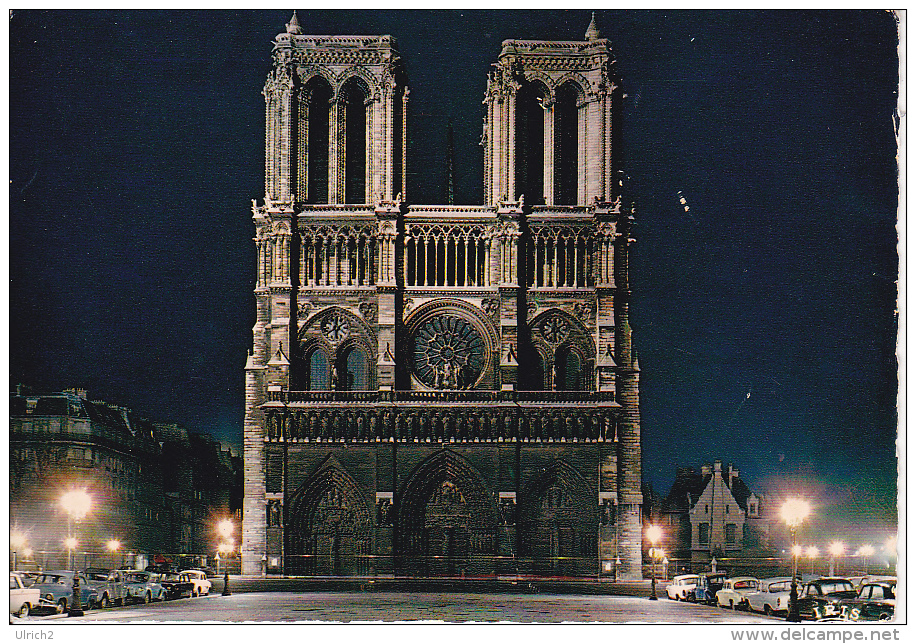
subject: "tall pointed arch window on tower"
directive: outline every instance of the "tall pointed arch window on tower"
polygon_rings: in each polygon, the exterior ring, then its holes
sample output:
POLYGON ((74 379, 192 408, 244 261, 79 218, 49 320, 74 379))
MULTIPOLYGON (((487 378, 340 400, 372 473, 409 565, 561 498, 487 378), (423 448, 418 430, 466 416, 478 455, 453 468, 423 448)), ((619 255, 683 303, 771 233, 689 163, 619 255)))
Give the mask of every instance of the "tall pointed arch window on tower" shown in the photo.
POLYGON ((576 205, 578 201, 578 175, 579 133, 578 104, 579 90, 573 82, 567 82, 558 88, 555 111, 556 153, 555 202, 560 205, 576 205))
POLYGON ((540 205, 545 203, 544 169, 545 127, 545 111, 544 106, 548 96, 547 88, 541 82, 524 83, 516 96, 516 192, 518 196, 524 195, 527 204, 540 205))
POLYGON ((369 383, 370 373, 367 355, 365 350, 359 346, 353 346, 345 351, 341 358, 338 370, 341 380, 339 388, 343 390, 354 391, 364 391, 369 389, 369 383))
POLYGON ((330 363, 328 355, 325 350, 320 347, 317 347, 310 352, 308 360, 309 374, 308 389, 312 391, 325 391, 330 389, 330 363))
POLYGON ((307 82, 302 95, 306 105, 302 111, 307 115, 302 134, 304 149, 301 154, 307 164, 300 175, 306 187, 306 202, 316 204, 329 202, 329 148, 330 106, 331 88, 323 78, 315 77, 307 82))
POLYGON ((345 179, 345 203, 354 204, 366 203, 366 178, 367 156, 366 152, 367 104, 368 89, 360 79, 352 78, 345 83, 342 92, 342 96, 345 118, 343 125, 345 146, 344 157, 345 179))
POLYGON ((560 347, 557 351, 556 356, 555 374, 556 380, 556 388, 560 390, 570 390, 572 391, 584 389, 583 382, 584 361, 582 356, 576 349, 568 345, 560 347))

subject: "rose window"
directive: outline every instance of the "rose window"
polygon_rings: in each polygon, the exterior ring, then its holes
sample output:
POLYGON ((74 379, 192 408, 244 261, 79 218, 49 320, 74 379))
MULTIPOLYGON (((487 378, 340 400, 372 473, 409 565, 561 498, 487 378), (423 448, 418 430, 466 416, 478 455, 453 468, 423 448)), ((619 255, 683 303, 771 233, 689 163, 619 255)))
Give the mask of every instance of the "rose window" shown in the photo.
POLYGON ((339 314, 334 314, 325 319, 322 325, 322 331, 327 338, 333 342, 337 343, 343 340, 349 335, 350 327, 348 320, 343 316, 339 314))
POLYGON ((557 344, 561 342, 567 337, 569 329, 567 322, 558 316, 554 315, 545 320, 542 325, 541 330, 544 337, 547 341, 553 344, 557 344))
POLYGON ((462 389, 472 387, 482 371, 485 360, 485 344, 480 334, 468 321, 448 314, 435 316, 425 323, 415 332, 412 355, 414 375, 426 386, 437 389, 462 389))

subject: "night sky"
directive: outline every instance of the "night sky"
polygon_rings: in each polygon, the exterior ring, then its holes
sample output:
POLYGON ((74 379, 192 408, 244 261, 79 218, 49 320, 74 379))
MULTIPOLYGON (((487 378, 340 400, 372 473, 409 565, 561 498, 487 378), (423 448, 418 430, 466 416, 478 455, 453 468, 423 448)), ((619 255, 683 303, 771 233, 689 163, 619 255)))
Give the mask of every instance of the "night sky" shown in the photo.
MULTIPOLYGON (((632 321, 640 365, 644 477, 666 494, 677 466, 732 461, 755 491, 779 494, 791 488, 813 496, 822 529, 851 517, 866 531, 895 523, 897 191, 894 120, 898 77, 896 20, 886 12, 597 12, 598 27, 612 43, 625 100, 622 139, 628 196, 636 201, 638 229, 632 268, 632 321)), ((124 405, 153 420, 176 421, 237 446, 241 443, 245 360, 254 321, 255 252, 249 202, 263 199, 264 81, 270 66, 271 41, 291 16, 283 12, 13 12, 10 23, 10 379, 47 391, 84 386, 93 398, 124 405)), ((418 12, 302 11, 298 14, 305 34, 393 34, 406 63, 410 87, 408 194, 411 203, 445 203, 445 134, 451 121, 455 140, 456 203, 479 204, 482 199, 481 129, 486 75, 505 38, 582 40, 591 15, 585 11, 418 12)))

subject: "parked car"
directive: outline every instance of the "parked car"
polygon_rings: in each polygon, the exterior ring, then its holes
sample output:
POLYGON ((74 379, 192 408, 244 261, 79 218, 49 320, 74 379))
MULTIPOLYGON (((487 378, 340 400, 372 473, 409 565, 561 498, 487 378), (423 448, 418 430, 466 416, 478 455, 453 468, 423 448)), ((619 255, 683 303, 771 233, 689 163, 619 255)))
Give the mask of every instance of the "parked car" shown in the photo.
MULTIPOLYGON (((33 588, 37 588, 44 599, 59 613, 65 612, 72 603, 73 595, 73 585, 74 571, 54 571, 41 573, 36 579, 33 588)), ((97 590, 88 581, 83 573, 79 574, 81 608, 87 611, 98 602, 97 590)))
POLYGON ((841 615, 849 621, 890 621, 894 617, 896 598, 896 580, 867 583, 863 585, 854 599, 842 600, 839 604, 841 615))
POLYGON ((39 589, 27 586, 24 583, 21 575, 17 573, 10 573, 10 613, 20 617, 27 617, 33 608, 38 608, 40 601, 40 593, 39 589))
POLYGON ((133 602, 149 603, 152 601, 164 601, 166 598, 166 592, 164 587, 159 583, 157 574, 144 571, 126 571, 125 579, 126 597, 126 601, 133 602))
POLYGON ((753 611, 762 612, 767 615, 788 613, 788 603, 791 590, 791 577, 778 577, 760 580, 755 591, 747 593, 746 597, 749 609, 753 611))
POLYGON ((748 593, 756 591, 759 582, 755 577, 741 577, 729 578, 724 581, 723 586, 716 594, 716 602, 718 606, 733 609, 746 610, 748 606, 747 597, 748 593))
POLYGON ((851 581, 845 578, 822 578, 805 583, 803 592, 800 593, 798 603, 799 614, 802 619, 817 620, 840 615, 839 603, 845 599, 852 599, 856 597, 856 592, 851 581))
POLYGON ((209 595, 210 589, 212 585, 204 571, 200 570, 185 570, 180 574, 187 574, 194 585, 192 596, 209 595))
POLYGON ((127 597, 127 593, 123 571, 94 568, 87 568, 86 574, 90 584, 95 587, 98 595, 97 605, 103 608, 107 608, 113 605, 123 605, 127 597))
POLYGON ((672 583, 666 587, 666 593, 669 599, 675 600, 686 601, 697 585, 698 575, 693 574, 677 575, 672 579, 672 583))
POLYGON ((719 571, 717 572, 708 572, 699 574, 697 584, 692 596, 688 598, 689 600, 710 605, 715 605, 716 601, 716 594, 723 586, 725 580, 728 576, 726 571, 719 571))
POLYGON ((165 590, 166 594, 166 599, 178 599, 184 597, 191 597, 194 591, 194 584, 186 573, 172 572, 167 572, 160 575, 158 580, 165 590))
POLYGON ((13 573, 18 575, 22 583, 25 587, 29 587, 34 584, 36 577, 42 573, 33 571, 24 571, 21 570, 17 571, 13 571, 13 573))

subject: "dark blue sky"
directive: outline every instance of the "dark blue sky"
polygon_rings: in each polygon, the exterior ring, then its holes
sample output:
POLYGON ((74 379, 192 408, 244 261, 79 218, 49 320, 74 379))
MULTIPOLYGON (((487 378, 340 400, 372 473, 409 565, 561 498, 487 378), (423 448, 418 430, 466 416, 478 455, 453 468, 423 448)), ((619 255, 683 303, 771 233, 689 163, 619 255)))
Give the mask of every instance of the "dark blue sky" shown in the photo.
MULTIPOLYGON (((896 23, 887 12, 597 12, 599 29, 612 43, 625 99, 622 141, 629 195, 637 202, 638 241, 632 266, 633 324, 642 375, 644 475, 666 493, 677 465, 699 465, 715 458, 734 463, 759 491, 780 491, 794 481, 819 496, 824 518, 850 514, 885 521, 894 507, 896 412, 896 148, 893 116, 897 98, 896 23)), ((233 443, 240 442, 243 408, 243 368, 254 318, 251 198, 263 198, 263 83, 270 64, 271 40, 289 18, 287 12, 14 12, 10 21, 10 367, 12 380, 51 390, 83 385, 94 397, 126 405, 155 420, 175 420, 233 443)), ((445 128, 450 120, 455 131, 456 202, 479 203, 482 197, 481 106, 488 70, 505 38, 581 40, 590 19, 587 11, 434 12, 300 11, 305 33, 391 34, 397 38, 410 77, 409 192, 413 204, 445 202, 445 128)))

